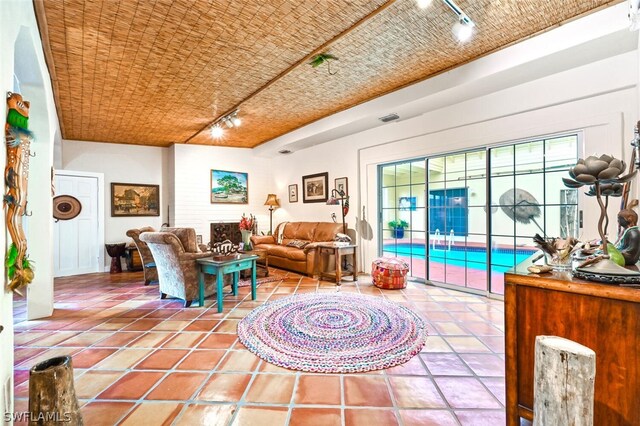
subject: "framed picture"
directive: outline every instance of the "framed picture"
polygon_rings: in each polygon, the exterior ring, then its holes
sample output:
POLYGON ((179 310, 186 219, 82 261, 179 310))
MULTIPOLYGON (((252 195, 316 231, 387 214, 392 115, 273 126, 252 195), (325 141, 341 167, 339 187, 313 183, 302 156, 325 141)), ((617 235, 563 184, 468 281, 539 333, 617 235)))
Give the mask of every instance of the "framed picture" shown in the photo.
POLYGON ((304 203, 309 203, 326 202, 328 198, 328 172, 304 176, 302 178, 303 200, 304 203))
POLYGON ((248 173, 227 171, 211 169, 211 191, 210 195, 212 204, 248 204, 248 173))
POLYGON ((416 211, 417 207, 417 201, 416 197, 400 197, 399 199, 399 203, 398 205, 400 210, 405 210, 416 211))
POLYGON ((348 178, 346 177, 340 177, 342 178, 338 178, 334 179, 334 188, 338 191, 343 191, 345 195, 348 195, 348 178))
POLYGON ((111 183, 111 217, 117 217, 140 216, 160 216, 159 190, 159 185, 136 184, 124 183, 111 183))
POLYGON ((298 185, 296 184, 291 184, 293 185, 289 185, 289 202, 292 203, 298 202, 298 185))
POLYGON ((203 238, 201 234, 197 234, 196 237, 196 243, 198 244, 202 244, 203 242, 203 238))

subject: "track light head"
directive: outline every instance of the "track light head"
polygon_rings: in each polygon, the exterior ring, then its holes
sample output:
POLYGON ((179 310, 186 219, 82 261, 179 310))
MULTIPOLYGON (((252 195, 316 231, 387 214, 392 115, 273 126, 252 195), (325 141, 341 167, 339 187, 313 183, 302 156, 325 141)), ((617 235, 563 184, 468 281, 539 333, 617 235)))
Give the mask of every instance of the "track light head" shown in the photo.
POLYGON ((433 0, 417 0, 417 4, 419 8, 424 9, 428 7, 432 4, 433 0))
POLYGON ((211 136, 216 139, 220 139, 224 134, 224 130, 219 124, 215 124, 211 129, 210 132, 211 136))
POLYGON ((463 19, 461 19, 453 26, 452 31, 459 42, 463 43, 467 41, 472 37, 473 33, 473 27, 472 23, 467 22, 463 19))

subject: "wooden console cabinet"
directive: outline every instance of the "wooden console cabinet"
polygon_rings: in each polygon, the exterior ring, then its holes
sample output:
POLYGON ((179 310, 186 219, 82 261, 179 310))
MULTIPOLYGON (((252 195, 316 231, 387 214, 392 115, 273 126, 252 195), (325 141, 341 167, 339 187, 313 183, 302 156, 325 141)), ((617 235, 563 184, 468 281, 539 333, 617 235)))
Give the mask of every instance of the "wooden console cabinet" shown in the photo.
POLYGON ((640 421, 640 289, 573 279, 569 273, 554 273, 537 276, 529 273, 526 269, 531 263, 531 258, 505 274, 506 403, 507 425, 520 425, 520 417, 533 420, 533 382, 535 337, 539 335, 555 335, 575 341, 594 350, 596 354, 594 425, 637 425, 640 421))

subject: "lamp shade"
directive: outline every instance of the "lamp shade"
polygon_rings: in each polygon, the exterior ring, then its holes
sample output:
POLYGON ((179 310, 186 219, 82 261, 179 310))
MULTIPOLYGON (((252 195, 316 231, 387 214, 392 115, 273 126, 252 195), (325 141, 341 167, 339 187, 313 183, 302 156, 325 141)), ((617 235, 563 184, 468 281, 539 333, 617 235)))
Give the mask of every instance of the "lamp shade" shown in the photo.
POLYGON ((265 205, 270 206, 279 207, 279 202, 278 202, 276 194, 268 194, 267 198, 264 204, 265 205))

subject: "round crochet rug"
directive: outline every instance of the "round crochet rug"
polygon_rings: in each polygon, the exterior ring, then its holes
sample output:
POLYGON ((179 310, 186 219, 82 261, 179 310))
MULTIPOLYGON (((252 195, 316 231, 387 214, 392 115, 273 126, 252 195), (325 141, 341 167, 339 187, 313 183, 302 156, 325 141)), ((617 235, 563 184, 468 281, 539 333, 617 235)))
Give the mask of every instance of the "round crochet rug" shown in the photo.
POLYGON ((382 298, 350 293, 308 293, 288 297, 264 304, 250 312, 238 325, 238 335, 241 342, 253 353, 268 362, 285 368, 310 372, 341 373, 352 373, 383 369, 404 363, 420 352, 426 341, 427 332, 423 320, 410 309, 382 298))

